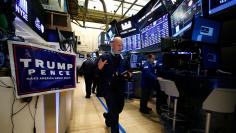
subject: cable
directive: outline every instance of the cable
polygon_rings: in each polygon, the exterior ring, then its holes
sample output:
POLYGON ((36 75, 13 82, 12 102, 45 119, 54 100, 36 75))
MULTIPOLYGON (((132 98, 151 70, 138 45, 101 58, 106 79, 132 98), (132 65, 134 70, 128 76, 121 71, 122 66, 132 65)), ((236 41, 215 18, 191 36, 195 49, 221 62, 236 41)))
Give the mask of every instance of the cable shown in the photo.
POLYGON ((1 87, 10 88, 14 88, 8 85, 2 81, 0 79, 0 83, 3 85, 0 85, 1 87))
POLYGON ((34 118, 34 130, 33 128, 34 133, 36 133, 36 125, 35 127, 36 119, 37 108, 39 96, 38 95, 35 103, 35 107, 34 118))
POLYGON ((14 109, 14 105, 16 98, 15 97, 15 93, 13 89, 13 98, 14 96, 13 102, 11 108, 11 117, 12 129, 12 133, 14 133, 14 126, 13 117, 14 109))
POLYGON ((13 112, 13 117, 15 115, 25 108, 29 103, 26 103, 23 107, 14 113, 13 112))
POLYGON ((11 77, 13 84, 13 99, 14 97, 13 102, 11 108, 11 117, 12 129, 12 133, 14 133, 14 124, 13 119, 14 109, 14 105, 16 100, 15 95, 15 84, 14 79, 15 78, 11 77))
POLYGON ((34 120, 33 115, 30 108, 29 104, 28 103, 28 107, 32 120, 34 120))
MULTIPOLYGON (((37 107, 39 96, 37 96, 37 98, 35 102, 35 106, 34 117, 31 111, 30 106, 29 106, 32 100, 31 101, 26 103, 23 107, 21 107, 18 111, 14 112, 14 105, 16 100, 17 100, 15 96, 15 90, 16 92, 15 87, 15 79, 12 77, 11 76, 13 84, 14 87, 12 87, 13 89, 13 97, 14 97, 11 109, 11 117, 12 129, 12 133, 14 133, 14 123, 13 119, 14 115, 18 114, 19 112, 23 110, 27 105, 29 110, 29 111, 32 118, 34 122, 34 125, 33 132, 36 133, 36 128, 35 124, 36 122, 35 120, 37 111, 37 107)), ((8 86, 3 82, 1 81, 2 84, 6 86, 4 87, 8 86)))

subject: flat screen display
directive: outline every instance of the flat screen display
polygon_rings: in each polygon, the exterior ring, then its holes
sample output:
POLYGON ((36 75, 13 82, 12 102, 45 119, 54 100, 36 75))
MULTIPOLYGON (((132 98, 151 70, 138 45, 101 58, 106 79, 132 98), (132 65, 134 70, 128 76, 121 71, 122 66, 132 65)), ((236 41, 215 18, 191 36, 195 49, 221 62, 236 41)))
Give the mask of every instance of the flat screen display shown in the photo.
POLYGON ((183 0, 162 0, 164 5, 165 5, 165 9, 166 8, 168 12, 172 12, 182 1, 183 0))
POLYGON ((146 26, 145 28, 141 29, 141 36, 142 48, 144 48, 155 44, 159 44, 161 42, 161 38, 166 37, 170 36, 169 35, 168 18, 168 14, 166 14, 164 15, 157 20, 146 26))
POLYGON ((110 31, 109 29, 107 33, 109 40, 113 40, 113 39, 115 35, 115 34, 112 30, 111 28, 110 31))
POLYGON ((127 51, 141 49, 141 45, 140 34, 136 34, 123 38, 123 51, 127 51))
POLYGON ((236 5, 236 0, 209 0, 209 13, 210 15, 216 13, 225 9, 233 6, 236 5))
POLYGON ((126 44, 126 38, 122 38, 123 46, 123 51, 122 49, 123 52, 127 51, 126 44))
POLYGON ((203 55, 202 60, 202 68, 205 69, 215 69, 219 67, 219 52, 216 52, 218 51, 214 49, 206 46, 205 45, 202 49, 202 57, 203 55))
POLYGON ((195 19, 193 28, 192 39, 194 41, 210 43, 217 43, 218 41, 219 36, 220 32, 220 23, 215 21, 210 20, 202 18, 199 18, 195 19))
POLYGON ((175 37, 182 33, 190 28, 192 23, 192 19, 194 16, 197 17, 201 15, 202 13, 202 4, 201 0, 184 0, 173 13, 170 18, 171 18, 171 26, 172 36, 175 37))
POLYGON ((133 68, 137 68, 137 64, 138 56, 134 54, 131 54, 130 61, 130 67, 133 68))

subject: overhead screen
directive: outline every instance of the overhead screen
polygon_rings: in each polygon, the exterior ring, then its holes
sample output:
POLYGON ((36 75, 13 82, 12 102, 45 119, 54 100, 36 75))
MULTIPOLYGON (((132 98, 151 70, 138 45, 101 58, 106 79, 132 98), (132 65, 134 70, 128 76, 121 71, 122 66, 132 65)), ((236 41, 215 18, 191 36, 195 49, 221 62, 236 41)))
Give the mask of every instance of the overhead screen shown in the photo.
POLYGON ((134 35, 133 35, 123 38, 123 51, 126 51, 137 50, 141 48, 141 45, 140 34, 136 34, 134 35))
POLYGON ((161 42, 161 38, 166 37, 170 36, 169 35, 168 18, 168 14, 166 14, 164 15, 157 20, 148 25, 142 29, 141 30, 141 34, 142 48, 144 48, 152 45, 157 44, 161 42))
POLYGON ((236 5, 236 0, 209 0, 209 13, 210 15, 216 13, 225 9, 233 6, 236 5))
POLYGON ((202 18, 198 18, 196 19, 195 19, 193 28, 192 39, 194 41, 210 43, 217 43, 218 41, 219 36, 220 32, 220 26, 221 26, 219 22, 214 21, 202 18))
POLYGON ((169 13, 173 11, 179 4, 180 2, 181 4, 182 0, 162 0, 164 5, 165 5, 165 7, 169 13))
POLYGON ((192 19, 194 16, 197 17, 201 15, 202 13, 202 4, 201 0, 184 0, 173 13, 170 18, 171 18, 171 26, 172 36, 175 37, 182 33, 190 28, 192 23, 192 19))

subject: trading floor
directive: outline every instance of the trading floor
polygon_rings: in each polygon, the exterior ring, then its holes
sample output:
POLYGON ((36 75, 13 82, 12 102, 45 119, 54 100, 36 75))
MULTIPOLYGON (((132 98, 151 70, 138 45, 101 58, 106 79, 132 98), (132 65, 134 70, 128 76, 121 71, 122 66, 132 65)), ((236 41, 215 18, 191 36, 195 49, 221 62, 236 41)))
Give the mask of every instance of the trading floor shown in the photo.
MULTIPOLYGON (((106 107, 104 107, 105 103, 104 99, 102 97, 100 98, 96 97, 93 93, 90 99, 86 99, 85 96, 85 87, 84 80, 83 78, 79 78, 79 83, 77 84, 77 88, 74 92, 72 110, 73 116, 70 124, 69 133, 109 133, 110 128, 107 128, 104 122, 103 113, 104 112, 106 107)), ((154 112, 149 115, 144 115, 139 112, 139 99, 134 99, 132 100, 126 100, 125 106, 123 111, 120 115, 120 132, 123 133, 164 133, 164 131, 163 127, 160 123, 158 114, 154 112)), ((150 105, 154 110, 155 108, 154 103, 153 105, 151 100, 149 107, 150 105)))

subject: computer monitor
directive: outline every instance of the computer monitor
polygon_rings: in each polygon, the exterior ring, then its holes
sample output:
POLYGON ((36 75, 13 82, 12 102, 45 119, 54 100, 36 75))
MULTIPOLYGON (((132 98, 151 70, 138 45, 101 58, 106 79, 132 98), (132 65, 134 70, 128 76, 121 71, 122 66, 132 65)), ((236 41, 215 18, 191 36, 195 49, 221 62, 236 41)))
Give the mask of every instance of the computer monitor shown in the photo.
POLYGON ((136 50, 141 49, 141 45, 140 34, 135 34, 127 37, 129 42, 128 45, 130 45, 126 47, 128 47, 128 50, 136 50))
POLYGON ((202 49, 202 62, 201 64, 203 69, 217 69, 219 66, 219 52, 217 51, 218 50, 207 46, 203 46, 202 49))
POLYGON ((173 13, 170 17, 171 19, 171 26, 172 36, 174 37, 178 36, 187 30, 191 28, 192 23, 192 19, 193 17, 197 17, 201 15, 202 15, 202 0, 183 0, 183 1, 173 13))
POLYGON ((113 40, 114 36, 115 38, 115 33, 113 29, 112 28, 108 30, 107 35, 109 39, 109 40, 113 40))
POLYGON ((219 22, 203 18, 199 18, 201 17, 197 18, 194 21, 193 29, 192 34, 192 40, 195 41, 209 43, 217 43, 219 39, 220 30, 221 24, 219 22))
POLYGON ((236 5, 236 0, 209 0, 209 15, 211 15, 223 10, 224 10, 233 6, 236 5))
POLYGON ((137 68, 137 65, 138 55, 134 54, 131 54, 130 59, 130 67, 133 68, 137 68))
POLYGON ((169 31, 168 18, 168 14, 166 14, 162 16, 155 21, 145 27, 146 28, 141 29, 141 36, 142 48, 144 48, 152 45, 159 44, 161 42, 161 38, 165 37, 169 37, 169 31))
POLYGON ((123 47, 122 52, 128 51, 126 49, 126 38, 122 38, 123 47))

